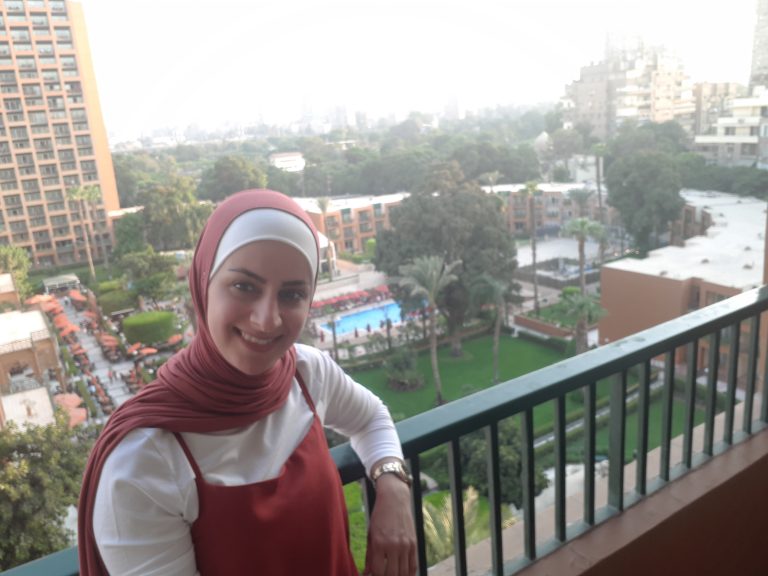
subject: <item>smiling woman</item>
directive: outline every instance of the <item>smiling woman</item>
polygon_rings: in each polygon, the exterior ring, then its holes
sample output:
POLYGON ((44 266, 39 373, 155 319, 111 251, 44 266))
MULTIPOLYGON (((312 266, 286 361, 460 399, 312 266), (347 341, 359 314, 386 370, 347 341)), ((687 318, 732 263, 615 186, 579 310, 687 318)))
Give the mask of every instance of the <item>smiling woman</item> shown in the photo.
POLYGON ((416 572, 415 537, 410 501, 410 483, 392 418, 379 399, 343 372, 325 353, 294 343, 308 318, 319 262, 318 235, 308 215, 289 197, 269 190, 250 190, 231 196, 216 208, 202 232, 188 277, 199 330, 188 346, 176 354, 158 371, 158 378, 114 412, 95 446, 85 474, 78 515, 81 575, 171 573, 183 576, 251 573, 356 576, 358 572, 349 550, 347 516, 339 474, 327 448, 323 425, 350 437, 377 490, 377 503, 371 518, 366 573, 409 576, 416 572))

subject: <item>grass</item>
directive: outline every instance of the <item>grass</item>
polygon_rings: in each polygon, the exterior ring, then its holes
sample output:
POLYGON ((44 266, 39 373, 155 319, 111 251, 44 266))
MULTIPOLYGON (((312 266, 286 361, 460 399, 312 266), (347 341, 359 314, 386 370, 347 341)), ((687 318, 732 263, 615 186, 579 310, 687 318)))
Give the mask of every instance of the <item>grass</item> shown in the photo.
MULTIPOLYGON (((450 347, 439 348, 438 355, 444 400, 449 401, 458 399, 493 385, 492 336, 483 336, 463 342, 464 354, 458 358, 450 356, 450 347)), ((429 354, 427 350, 418 356, 418 371, 424 378, 424 385, 417 390, 406 392, 392 390, 387 384, 385 370, 379 368, 355 372, 353 377, 380 397, 396 419, 407 418, 435 407, 435 390, 429 354)), ((499 369, 501 382, 536 370, 564 359, 565 355, 528 341, 503 335, 500 340, 499 369)))
MULTIPOLYGON (((567 302, 561 300, 556 303, 540 309, 540 314, 537 318, 532 312, 526 315, 538 319, 542 321, 560 326, 566 328, 575 328, 578 319, 576 315, 568 313, 568 306, 567 302)), ((599 298, 595 298, 596 303, 599 304, 599 298)))

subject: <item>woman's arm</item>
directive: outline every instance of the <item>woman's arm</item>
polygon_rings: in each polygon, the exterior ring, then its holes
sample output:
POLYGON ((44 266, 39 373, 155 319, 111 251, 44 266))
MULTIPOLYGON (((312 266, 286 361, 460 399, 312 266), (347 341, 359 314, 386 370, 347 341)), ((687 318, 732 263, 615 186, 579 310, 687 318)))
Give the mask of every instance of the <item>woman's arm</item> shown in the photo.
POLYGON ((185 461, 173 461, 180 451, 168 444, 175 441, 170 434, 151 429, 138 429, 128 435, 115 449, 109 457, 102 472, 96 496, 93 523, 96 542, 102 559, 109 573, 115 576, 196 576, 197 572, 189 524, 186 520, 188 496, 182 486, 194 486, 194 480, 184 468, 185 461))

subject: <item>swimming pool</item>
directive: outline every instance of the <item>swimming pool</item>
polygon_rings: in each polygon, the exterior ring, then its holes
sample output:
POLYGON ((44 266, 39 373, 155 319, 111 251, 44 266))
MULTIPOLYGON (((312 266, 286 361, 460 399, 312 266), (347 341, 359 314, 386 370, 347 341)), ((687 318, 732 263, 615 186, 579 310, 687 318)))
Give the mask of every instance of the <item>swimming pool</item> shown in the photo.
MULTIPOLYGON (((365 333, 369 324, 372 330, 380 330, 380 323, 389 318, 393 324, 401 323, 400 308, 396 302, 391 302, 375 308, 349 313, 336 317, 336 331, 337 335, 345 335, 353 333, 356 327, 361 335, 365 333)), ((326 330, 331 331, 331 327, 330 323, 326 323, 321 326, 326 330)))

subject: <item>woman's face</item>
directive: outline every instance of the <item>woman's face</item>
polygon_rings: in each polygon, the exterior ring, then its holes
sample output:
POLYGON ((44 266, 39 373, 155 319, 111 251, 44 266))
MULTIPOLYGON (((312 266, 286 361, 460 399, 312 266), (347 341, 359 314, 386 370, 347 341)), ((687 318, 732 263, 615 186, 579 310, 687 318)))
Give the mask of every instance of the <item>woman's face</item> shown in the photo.
POLYGON ((229 363, 246 374, 255 375, 265 372, 294 344, 303 328, 308 315, 312 293, 312 279, 309 264, 298 250, 282 242, 265 240, 251 243, 236 250, 223 262, 209 282, 206 321, 213 340, 218 350, 229 363))

